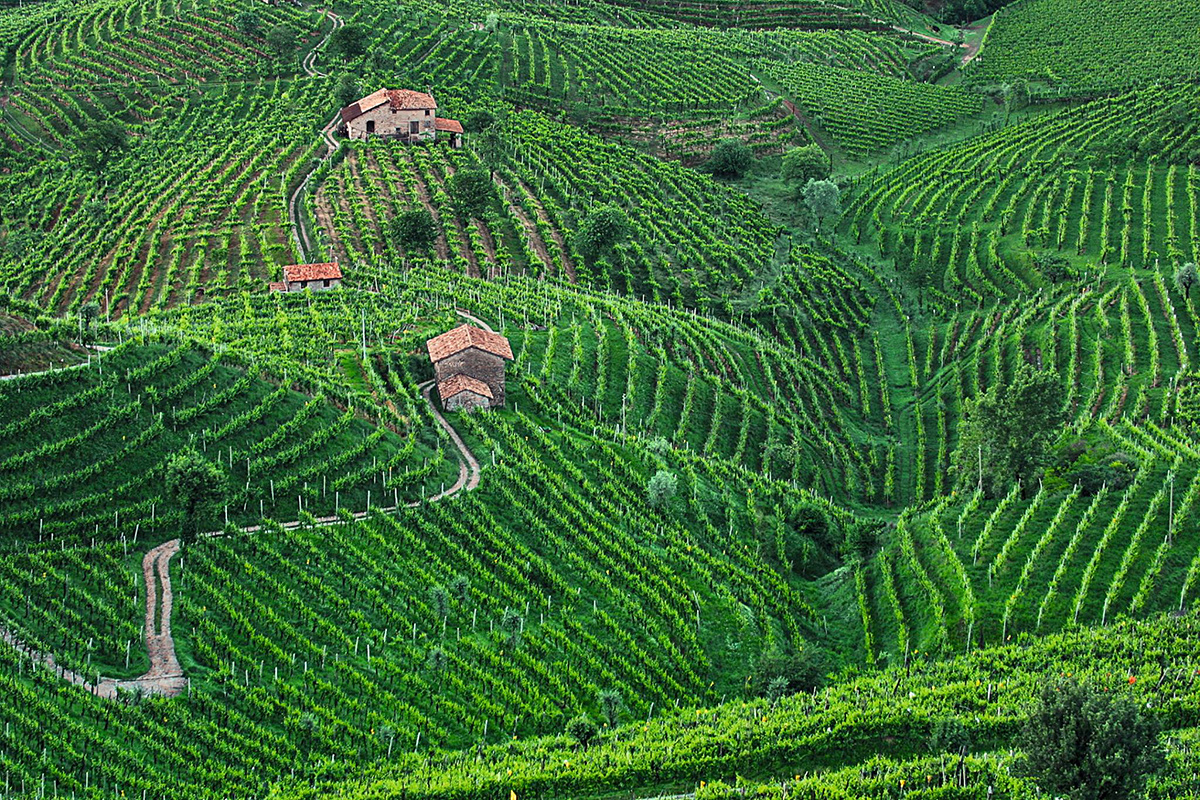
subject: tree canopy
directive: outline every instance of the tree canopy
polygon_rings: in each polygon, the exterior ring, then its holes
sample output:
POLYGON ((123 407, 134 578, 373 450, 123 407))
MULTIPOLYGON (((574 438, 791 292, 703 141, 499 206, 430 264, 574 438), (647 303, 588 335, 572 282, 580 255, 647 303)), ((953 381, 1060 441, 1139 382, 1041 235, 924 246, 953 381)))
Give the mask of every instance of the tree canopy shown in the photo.
POLYGON ((712 151, 705 165, 705 170, 718 177, 734 179, 742 177, 748 172, 753 163, 753 154, 748 145, 740 139, 726 139, 719 142, 712 151))
POLYGON ((166 467, 166 492, 184 515, 184 535, 194 537, 203 527, 215 524, 216 513, 225 495, 226 483, 224 472, 193 448, 187 448, 171 456, 166 467))
POLYGON ((368 39, 366 32, 358 23, 348 23, 334 30, 330 36, 328 44, 328 50, 331 55, 349 60, 367 53, 368 39))
POLYGON ((613 204, 601 204, 592 207, 582 220, 576 233, 576 244, 581 253, 588 258, 595 258, 611 249, 629 234, 629 220, 623 209, 613 204))
POLYGON ((83 133, 79 140, 79 147, 85 161, 91 169, 100 172, 121 152, 127 149, 129 145, 127 133, 118 123, 110 120, 101 120, 90 125, 83 133))
POLYGON ((1038 706, 1028 721, 1022 735, 1025 771, 1046 791, 1069 800, 1126 800, 1140 796, 1148 778, 1159 770, 1165 762, 1158 740, 1159 726, 1157 719, 1143 711, 1134 700, 1072 681, 1065 681, 1044 687, 1038 706))
POLYGON ((835 183, 828 180, 810 180, 804 186, 802 190, 803 201, 812 216, 818 231, 826 218, 836 216, 841 213, 840 202, 840 191, 835 183))
POLYGON ((975 400, 967 402, 959 445, 952 458, 960 488, 969 488, 980 483, 987 494, 994 497, 1006 494, 1016 480, 1028 489, 1045 464, 1050 446, 1056 439, 1063 421, 1062 391, 1057 374, 1051 370, 1037 370, 1023 362, 1008 385, 994 385, 975 400))
POLYGON ((280 56, 284 55, 295 49, 297 41, 296 35, 292 28, 284 24, 277 24, 270 29, 266 36, 266 41, 269 47, 280 56))
POLYGON ((461 215, 465 217, 479 217, 484 213, 495 198, 495 189, 490 175, 484 170, 473 168, 469 169, 461 169, 450 178, 450 195, 461 215))
POLYGON ((810 180, 823 180, 829 177, 830 173, 829 158, 820 147, 814 144, 790 149, 782 157, 781 175, 782 179, 800 189, 810 180))
POLYGON ((428 250, 437 239, 439 232, 437 224, 429 212, 423 207, 405 209, 390 221, 390 229, 398 244, 406 251, 422 252, 428 250))

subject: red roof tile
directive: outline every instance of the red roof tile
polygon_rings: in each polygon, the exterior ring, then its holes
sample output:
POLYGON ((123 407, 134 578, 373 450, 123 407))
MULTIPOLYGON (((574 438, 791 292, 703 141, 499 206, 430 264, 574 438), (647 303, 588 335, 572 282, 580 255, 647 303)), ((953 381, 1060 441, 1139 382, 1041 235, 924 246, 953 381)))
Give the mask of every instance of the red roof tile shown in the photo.
POLYGON ((435 130, 442 132, 446 132, 462 134, 464 130, 460 122, 454 120, 439 117, 435 121, 435 130))
POLYGON ((454 396, 464 391, 468 391, 491 400, 495 399, 492 392, 486 383, 465 374, 456 374, 438 383, 439 395, 444 403, 454 396))
POLYGON ((464 324, 448 332, 442 334, 427 341, 427 347, 431 360, 436 363, 448 357, 473 347, 508 360, 514 360, 509 341, 501 335, 486 331, 468 324, 464 324))
POLYGON ((288 265, 282 268, 286 283, 322 280, 341 279, 343 275, 337 262, 328 262, 324 263, 288 265))
POLYGON ((392 109, 427 109, 434 110, 438 107, 432 95, 426 93, 410 90, 386 90, 386 95, 392 109))
POLYGON ((437 104, 431 94, 409 90, 395 90, 383 88, 372 93, 341 110, 341 115, 343 122, 348 122, 387 102, 393 110, 407 109, 427 109, 436 110, 437 104))
POLYGON ((270 292, 287 292, 288 290, 286 282, 268 282, 268 288, 270 292))

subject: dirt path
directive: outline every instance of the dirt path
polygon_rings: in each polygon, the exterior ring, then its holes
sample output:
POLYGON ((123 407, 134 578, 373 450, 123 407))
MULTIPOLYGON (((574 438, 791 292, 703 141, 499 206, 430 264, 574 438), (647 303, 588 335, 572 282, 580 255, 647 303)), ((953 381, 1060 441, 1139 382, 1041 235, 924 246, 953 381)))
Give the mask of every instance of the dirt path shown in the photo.
POLYGON ((344 25, 344 20, 329 10, 323 12, 333 21, 333 26, 328 34, 323 38, 321 42, 314 46, 305 57, 302 63, 302 66, 306 74, 310 77, 325 77, 327 74, 316 69, 316 60, 319 50, 326 45, 334 30, 338 29, 344 25))
MULTIPOLYGON (((288 200, 288 212, 297 259, 301 261, 308 261, 314 249, 310 234, 303 222, 302 204, 311 176, 319 164, 327 160, 337 151, 339 144, 334 135, 340 122, 340 112, 332 117, 320 131, 326 143, 326 151, 317 165, 310 169, 288 200)), ((324 12, 333 22, 333 26, 329 32, 305 57, 302 63, 305 72, 309 77, 327 76, 316 68, 316 58, 319 50, 326 45, 333 32, 344 25, 344 20, 329 10, 324 12)))
POLYGON ((984 35, 975 40, 971 41, 966 44, 966 53, 962 62, 964 66, 974 60, 981 52, 986 35, 986 31, 990 26, 993 17, 989 17, 986 23, 970 26, 964 29, 964 32, 975 32, 981 30, 985 31, 984 35))

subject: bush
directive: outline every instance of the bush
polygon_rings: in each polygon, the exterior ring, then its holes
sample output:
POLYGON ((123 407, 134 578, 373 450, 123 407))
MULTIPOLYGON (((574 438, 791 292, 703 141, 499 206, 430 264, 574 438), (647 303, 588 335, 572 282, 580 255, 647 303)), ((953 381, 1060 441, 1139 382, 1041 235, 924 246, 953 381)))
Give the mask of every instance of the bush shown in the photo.
POLYGON ((652 506, 658 507, 666 505, 674 496, 677 490, 678 480, 675 474, 665 470, 658 470, 650 480, 648 486, 649 500, 652 506))
POLYGON ((461 215, 465 217, 480 217, 488 208, 495 198, 494 186, 490 176, 486 171, 478 169, 461 169, 450 178, 450 195, 461 215))
POLYGON ((627 236, 629 228, 628 219, 623 209, 613 204, 600 204, 592 207, 581 222, 575 235, 577 248, 586 258, 595 259, 608 252, 627 236))
POLYGON ((405 210, 392 219, 389 225, 392 234, 398 243, 404 250, 420 252, 428 250, 436 240, 439 233, 439 228, 429 212, 423 207, 418 207, 405 210))
POLYGON ((1071 681, 1064 681, 1044 688, 1038 707, 1028 721, 1021 738, 1021 748, 1025 753, 1024 770, 1045 792, 1072 800, 1126 800, 1140 795, 1148 778, 1160 769, 1165 761, 1158 742, 1159 726, 1157 719, 1145 713, 1132 698, 1119 696, 1071 681))
POLYGON ((819 146, 814 144, 790 149, 784 155, 782 159, 781 178, 791 184, 794 184, 798 189, 806 184, 810 180, 823 180, 830 176, 829 159, 819 146))
POLYGON ((575 740, 578 746, 586 750, 599 734, 598 726, 588 715, 583 714, 568 722, 566 728, 566 734, 575 740))
POLYGON ((743 177, 749 170, 753 162, 753 154, 749 147, 742 141, 738 139, 726 139, 718 143, 711 153, 705 165, 705 170, 718 177, 734 179, 743 177))

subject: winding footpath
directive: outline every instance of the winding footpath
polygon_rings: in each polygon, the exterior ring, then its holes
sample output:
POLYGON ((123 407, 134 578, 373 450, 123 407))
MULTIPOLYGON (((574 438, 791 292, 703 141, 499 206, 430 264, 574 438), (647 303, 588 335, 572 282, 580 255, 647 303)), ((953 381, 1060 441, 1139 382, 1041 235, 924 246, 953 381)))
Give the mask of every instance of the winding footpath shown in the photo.
MULTIPOLYGON (((303 223, 303 200, 313 173, 338 150, 339 144, 334 135, 340 121, 339 111, 321 128, 321 135, 326 144, 326 150, 320 161, 309 170, 302 181, 288 198, 288 212, 293 241, 298 259, 306 262, 315 250, 312 239, 307 228, 303 223)), ((333 32, 344 25, 344 20, 328 9, 324 13, 333 21, 333 25, 326 37, 306 55, 302 63, 304 71, 308 77, 327 77, 327 73, 319 71, 316 66, 316 59, 319 51, 326 46, 333 32)))
MULTIPOLYGON (((169 570, 169 562, 181 549, 181 539, 172 539, 150 550, 143 558, 143 573, 146 591, 144 635, 150 666, 144 674, 134 679, 122 680, 98 676, 91 681, 83 674, 60 667, 51 655, 32 649, 6 629, 0 628, 0 640, 28 656, 32 664, 39 664, 54 671, 59 678, 104 698, 117 699, 120 691, 175 697, 188 689, 190 684, 178 660, 171 630, 173 595, 169 570)), ((436 381, 430 380, 418 386, 433 416, 446 433, 458 452, 459 474, 455 483, 424 500, 407 503, 405 507, 416 507, 428 502, 437 502, 478 487, 481 476, 480 464, 461 436, 440 411, 431 395, 436 381)), ((346 523, 344 516, 333 515, 316 519, 316 527, 324 527, 346 523)), ((487 323, 465 311, 455 309, 460 317, 489 331, 493 330, 487 323)), ((296 530, 306 523, 296 520, 281 524, 283 530, 296 530)), ((264 530, 262 525, 239 528, 240 533, 252 534, 264 530)), ((398 506, 374 507, 375 513, 396 513, 398 506)), ((227 534, 222 530, 199 534, 204 537, 219 537, 227 534)), ((371 510, 351 514, 354 520, 366 519, 371 510)))

